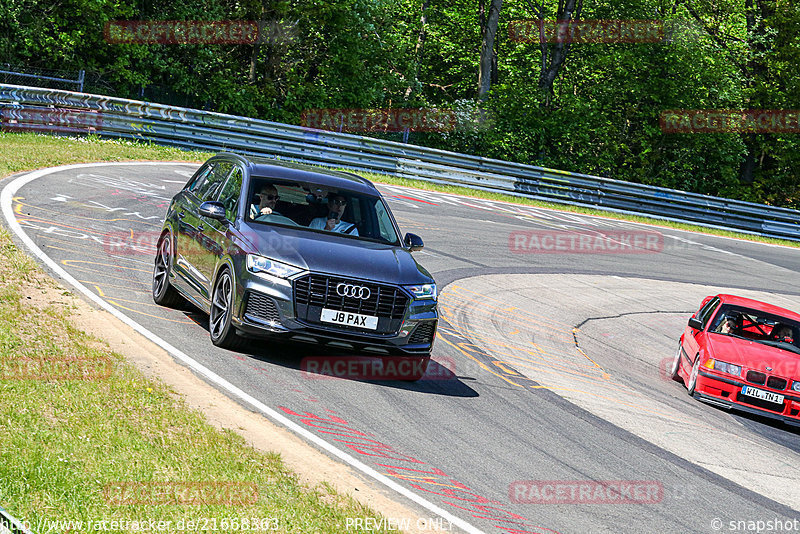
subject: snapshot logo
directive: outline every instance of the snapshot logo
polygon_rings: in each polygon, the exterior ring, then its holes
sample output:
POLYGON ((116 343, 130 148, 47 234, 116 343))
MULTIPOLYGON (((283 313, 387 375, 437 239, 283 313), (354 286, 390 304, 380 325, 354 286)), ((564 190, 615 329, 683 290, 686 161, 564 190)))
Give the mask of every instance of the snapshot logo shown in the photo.
POLYGON ((0 360, 0 380, 41 380, 45 381, 56 380, 94 380, 107 379, 111 375, 113 368, 112 360, 107 356, 94 359, 78 358, 21 358, 10 360, 0 360))
POLYGON ((539 20, 521 20, 511 21, 508 26, 509 38, 514 42, 579 43, 655 43, 665 41, 665 25, 663 20, 603 20, 599 19, 589 20, 539 20))
POLYGON ((301 126, 316 129, 341 132, 402 132, 406 131, 427 132, 448 132, 456 129, 458 118, 455 111, 444 109, 440 110, 434 109, 357 109, 353 108, 341 109, 332 109, 314 109, 304 110, 301 115, 301 126))
POLYGON ((659 119, 661 129, 665 133, 800 133, 800 110, 667 110, 661 112, 659 119))
POLYGON ((658 481, 628 480, 529 480, 512 482, 509 487, 509 498, 512 503, 521 504, 656 504, 661 502, 664 496, 663 485, 658 481))
POLYGON ((103 488, 103 494, 107 503, 114 506, 125 505, 249 505, 258 502, 258 489, 255 483, 245 482, 157 482, 135 481, 121 481, 106 484, 103 488))
POLYGON ((325 356, 323 357, 306 357, 301 360, 301 370, 303 377, 310 380, 339 378, 352 380, 371 381, 401 381, 422 376, 421 380, 450 380, 455 378, 455 362, 451 359, 445 358, 439 362, 431 361, 423 374, 421 358, 399 356, 395 357, 348 356, 325 356))
POLYGON ((592 254, 637 254, 660 253, 664 248, 664 238, 662 233, 656 231, 640 230, 633 231, 621 230, 621 231, 589 233, 574 231, 544 230, 522 230, 510 232, 509 237, 509 249, 514 254, 550 253, 571 254, 575 253, 592 254))
POLYGON ((192 20, 181 21, 176 20, 133 20, 129 21, 108 21, 104 28, 104 37, 108 44, 165 44, 169 45, 204 44, 253 44, 267 42, 275 44, 281 41, 289 41, 293 39, 294 26, 287 23, 272 21, 232 20, 204 21, 192 20))

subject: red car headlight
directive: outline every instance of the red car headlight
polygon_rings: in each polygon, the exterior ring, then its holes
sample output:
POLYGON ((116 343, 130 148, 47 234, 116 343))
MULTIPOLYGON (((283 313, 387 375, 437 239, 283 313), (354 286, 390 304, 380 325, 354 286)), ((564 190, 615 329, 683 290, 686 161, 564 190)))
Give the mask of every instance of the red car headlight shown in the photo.
POLYGON ((705 367, 718 371, 737 376, 741 376, 741 372, 742 370, 741 366, 734 365, 729 363, 717 360, 710 358, 704 364, 705 367))

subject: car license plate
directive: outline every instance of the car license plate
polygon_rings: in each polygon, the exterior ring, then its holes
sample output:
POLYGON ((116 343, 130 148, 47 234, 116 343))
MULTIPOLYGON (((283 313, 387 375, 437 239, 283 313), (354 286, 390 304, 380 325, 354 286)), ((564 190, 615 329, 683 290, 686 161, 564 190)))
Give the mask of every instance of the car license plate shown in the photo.
POLYGON ((748 386, 744 386, 742 389, 742 394, 748 396, 778 404, 784 404, 784 396, 776 393, 765 391, 755 388, 748 386))
POLYGON ((373 330, 377 330, 378 321, 378 317, 359 314, 328 309, 323 308, 320 317, 321 321, 329 323, 363 328, 373 330))

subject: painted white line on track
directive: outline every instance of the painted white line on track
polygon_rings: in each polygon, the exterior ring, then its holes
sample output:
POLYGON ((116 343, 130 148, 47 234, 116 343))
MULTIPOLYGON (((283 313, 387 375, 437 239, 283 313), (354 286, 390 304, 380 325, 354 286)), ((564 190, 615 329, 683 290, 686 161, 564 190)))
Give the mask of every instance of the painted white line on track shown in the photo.
POLYGON ((465 531, 472 534, 485 534, 481 530, 414 493, 347 453, 337 448, 240 389, 149 330, 124 314, 92 292, 42 251, 24 231, 14 216, 12 202, 15 194, 23 186, 34 180, 52 173, 68 170, 107 166, 176 165, 187 165, 180 163, 146 162, 127 162, 125 163, 100 163, 67 165, 34 171, 12 180, 0 193, 0 207, 9 227, 30 251, 53 271, 99 306, 107 311, 127 325, 224 390, 252 406, 263 414, 335 456, 349 465, 465 531))
MULTIPOLYGON (((528 209, 534 212, 541 211, 555 213, 582 224, 587 224, 580 218, 597 219, 610 222, 618 222, 658 229, 693 234, 704 237, 734 241, 742 243, 751 243, 769 247, 778 247, 793 250, 798 248, 787 245, 750 240, 731 236, 723 236, 695 230, 680 229, 658 224, 663 219, 653 218, 653 223, 648 223, 607 216, 575 212, 551 207, 537 206, 493 199, 478 199, 464 194, 454 193, 448 193, 432 190, 422 190, 407 186, 383 183, 376 179, 373 184, 387 189, 395 193, 402 191, 417 192, 420 197, 427 200, 436 200, 440 202, 455 205, 463 205, 464 203, 461 199, 466 199, 471 202, 482 202, 488 205, 497 204, 511 208, 528 209)), ((708 225, 706 227, 748 234, 744 230, 730 229, 708 225)), ((672 221, 684 224, 704 227, 700 223, 688 221, 672 221)), ((584 207, 588 209, 595 209, 603 212, 603 207, 584 207)), ((489 191, 500 194, 510 194, 504 191, 489 191)), ((637 216, 636 214, 621 212, 622 215, 630 215, 637 216)), ((609 213, 617 213, 613 210, 608 210, 609 213)), ((637 215, 641 217, 647 217, 644 215, 637 215)), ((521 195, 520 198, 527 198, 521 195)), ((539 200, 546 203, 546 200, 539 200)), ((757 233, 754 237, 759 237, 757 233)))

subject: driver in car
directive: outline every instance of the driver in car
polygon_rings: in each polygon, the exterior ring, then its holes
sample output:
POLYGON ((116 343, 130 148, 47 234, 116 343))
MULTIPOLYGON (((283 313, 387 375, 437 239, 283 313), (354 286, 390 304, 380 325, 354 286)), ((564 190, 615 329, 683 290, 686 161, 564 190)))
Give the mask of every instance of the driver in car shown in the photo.
POLYGON ((254 195, 260 198, 257 207, 255 204, 251 205, 251 218, 258 220, 271 214, 280 215, 279 213, 275 211, 275 207, 279 199, 279 195, 275 186, 271 184, 269 184, 262 186, 260 193, 254 195))
POLYGON ((740 333, 739 317, 732 315, 728 316, 722 321, 717 329, 717 332, 725 334, 732 334, 736 335, 740 333))
POLYGON ((792 339, 793 337, 793 329, 788 325, 780 323, 776 323, 773 328, 771 333, 771 337, 777 341, 783 341, 787 338, 792 339))

